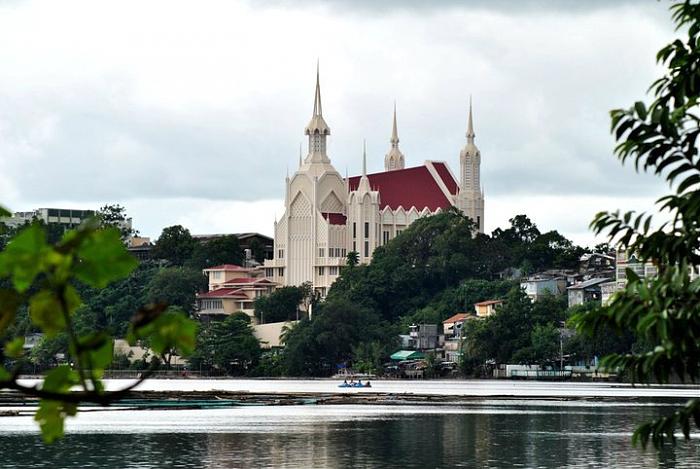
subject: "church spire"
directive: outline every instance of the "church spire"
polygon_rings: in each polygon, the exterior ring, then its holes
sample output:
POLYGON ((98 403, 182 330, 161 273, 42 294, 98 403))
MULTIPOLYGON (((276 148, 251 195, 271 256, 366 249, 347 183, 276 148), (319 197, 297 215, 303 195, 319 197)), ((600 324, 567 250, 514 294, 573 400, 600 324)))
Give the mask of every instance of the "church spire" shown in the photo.
POLYGON ((390 140, 391 146, 389 151, 385 157, 385 171, 390 171, 400 169, 404 169, 405 165, 405 160, 404 156, 399 149, 399 140, 397 126, 396 102, 394 102, 392 129, 392 134, 390 140))
POLYGON ((366 139, 363 139, 363 170, 362 174, 365 178, 367 175, 367 166, 366 147, 366 139))
POLYGON ((475 135, 473 127, 472 104, 472 98, 470 94, 469 106, 468 123, 468 124, 466 136, 467 136, 468 142, 473 144, 475 135))
POLYGON ((394 146, 398 146, 399 141, 397 128, 396 109, 396 102, 394 102, 393 121, 392 136, 390 141, 392 145, 392 147, 394 146))
POLYGON ((309 154, 304 162, 311 163, 331 163, 326 153, 326 138, 330 133, 330 129, 326 123, 322 115, 319 66, 317 61, 317 72, 313 112, 312 117, 304 132, 309 138, 309 154))
POLYGON ((313 116, 322 116, 321 94, 320 93, 320 84, 319 61, 317 61, 317 68, 316 87, 315 94, 314 107, 313 116))

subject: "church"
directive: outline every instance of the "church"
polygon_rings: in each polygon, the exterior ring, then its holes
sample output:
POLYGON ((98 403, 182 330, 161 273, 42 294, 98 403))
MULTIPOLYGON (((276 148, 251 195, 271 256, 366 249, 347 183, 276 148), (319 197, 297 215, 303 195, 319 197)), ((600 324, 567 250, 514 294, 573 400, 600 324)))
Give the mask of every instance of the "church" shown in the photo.
POLYGON ((420 217, 438 213, 454 205, 476 223, 480 232, 484 230, 484 194, 480 184, 480 153, 474 142, 475 138, 470 101, 465 147, 460 151, 460 167, 459 182, 444 161, 425 161, 423 165, 405 168, 405 158, 400 149, 395 107, 389 150, 385 157, 384 172, 366 174, 366 151, 363 155, 362 175, 344 178, 334 167, 326 151, 330 128, 323 117, 319 76, 317 69, 313 114, 304 132, 308 139, 308 153, 292 176, 287 175, 285 182, 285 212, 274 226, 274 259, 264 261, 265 277, 281 285, 299 285, 309 281, 323 298, 345 264, 348 252, 356 251, 360 263, 369 263, 376 248, 387 243, 420 217))

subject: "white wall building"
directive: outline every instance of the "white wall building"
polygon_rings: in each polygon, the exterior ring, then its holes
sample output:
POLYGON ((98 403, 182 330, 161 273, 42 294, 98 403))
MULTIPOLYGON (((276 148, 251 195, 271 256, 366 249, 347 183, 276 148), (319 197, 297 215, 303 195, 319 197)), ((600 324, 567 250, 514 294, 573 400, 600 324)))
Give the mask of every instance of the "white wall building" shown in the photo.
POLYGON ((427 161, 420 166, 405 169, 405 157, 400 151, 395 107, 389 153, 385 155, 385 171, 372 174, 366 172, 366 151, 363 152, 363 170, 361 175, 343 178, 333 166, 326 150, 330 129, 323 116, 318 71, 312 117, 304 132, 308 137, 308 153, 302 162, 301 155, 297 171, 285 180, 285 213, 274 225, 274 258, 264 263, 266 278, 283 285, 298 285, 309 281, 323 297, 339 274, 349 252, 356 251, 362 264, 370 262, 374 250, 399 234, 418 218, 443 211, 453 206, 458 207, 478 225, 478 230, 483 233, 484 221, 484 197, 480 182, 480 153, 475 143, 470 101, 466 146, 460 152, 460 183, 444 161, 427 161))

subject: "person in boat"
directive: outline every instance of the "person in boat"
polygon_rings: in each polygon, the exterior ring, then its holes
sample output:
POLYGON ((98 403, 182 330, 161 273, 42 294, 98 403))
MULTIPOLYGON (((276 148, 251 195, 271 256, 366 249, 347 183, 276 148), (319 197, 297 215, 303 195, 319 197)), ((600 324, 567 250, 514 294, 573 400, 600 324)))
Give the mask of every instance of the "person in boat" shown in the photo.
POLYGON ((361 379, 358 379, 358 386, 363 386, 362 383, 361 379))
POLYGON ((367 387, 371 387, 370 381, 368 380, 365 384, 364 386, 367 387))
POLYGON ((347 379, 348 378, 344 379, 343 384, 347 385, 348 383, 347 384, 347 379))

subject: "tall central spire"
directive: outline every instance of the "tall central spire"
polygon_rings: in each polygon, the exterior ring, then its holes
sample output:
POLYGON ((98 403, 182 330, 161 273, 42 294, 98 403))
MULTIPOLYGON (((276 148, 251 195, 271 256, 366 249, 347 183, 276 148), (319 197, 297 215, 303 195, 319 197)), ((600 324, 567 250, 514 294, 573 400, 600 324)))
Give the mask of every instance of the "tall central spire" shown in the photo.
POLYGON ((319 67, 319 63, 317 60, 317 71, 316 84, 315 97, 313 115, 315 117, 317 116, 322 117, 322 109, 320 89, 320 78, 319 67))
POLYGON ((393 120, 393 124, 392 135, 390 142, 391 142, 392 146, 398 146, 399 141, 397 128, 396 109, 396 103, 394 102, 393 120))
POLYGON ((473 144, 475 135, 473 127, 472 106, 472 99, 470 94, 469 106, 468 123, 468 124, 466 136, 467 136, 468 142, 473 144))
POLYGON ((385 157, 385 171, 390 171, 400 169, 404 169, 405 165, 405 160, 404 156, 399 149, 399 140, 397 126, 396 102, 394 102, 392 133, 390 140, 391 146, 389 151, 385 157))
POLYGON ((326 153, 326 138, 330 133, 330 129, 323 118, 322 113, 319 66, 317 61, 317 71, 315 92, 313 114, 311 119, 304 132, 309 138, 309 154, 304 162, 312 163, 329 163, 330 161, 326 153))

